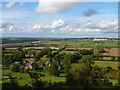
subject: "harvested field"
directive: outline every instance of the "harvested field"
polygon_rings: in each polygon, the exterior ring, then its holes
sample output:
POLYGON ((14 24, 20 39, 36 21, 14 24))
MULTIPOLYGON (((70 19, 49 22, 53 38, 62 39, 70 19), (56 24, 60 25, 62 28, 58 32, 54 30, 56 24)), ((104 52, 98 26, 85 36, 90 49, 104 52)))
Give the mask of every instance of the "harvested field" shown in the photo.
POLYGON ((109 49, 104 49, 109 53, 104 53, 101 55, 112 56, 120 56, 120 48, 113 48, 109 49))

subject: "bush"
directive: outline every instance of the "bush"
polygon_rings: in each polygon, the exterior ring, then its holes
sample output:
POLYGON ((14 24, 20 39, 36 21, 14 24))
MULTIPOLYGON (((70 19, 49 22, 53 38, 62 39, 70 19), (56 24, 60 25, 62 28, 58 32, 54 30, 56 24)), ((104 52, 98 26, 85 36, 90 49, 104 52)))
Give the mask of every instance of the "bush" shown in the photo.
POLYGON ((21 70, 20 65, 16 64, 12 64, 11 69, 10 67, 11 71, 15 72, 19 72, 21 70))
POLYGON ((52 64, 49 68, 48 70, 49 70, 50 75, 56 76, 60 76, 59 75, 58 67, 56 65, 52 64))

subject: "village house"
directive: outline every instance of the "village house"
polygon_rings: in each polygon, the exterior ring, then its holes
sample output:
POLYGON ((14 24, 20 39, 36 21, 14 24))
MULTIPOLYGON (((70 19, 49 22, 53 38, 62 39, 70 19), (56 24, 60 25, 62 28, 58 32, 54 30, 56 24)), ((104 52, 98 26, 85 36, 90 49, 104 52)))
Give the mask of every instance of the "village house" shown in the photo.
POLYGON ((35 64, 33 63, 26 63, 26 65, 25 69, 28 70, 26 69, 32 70, 35 66, 35 64))

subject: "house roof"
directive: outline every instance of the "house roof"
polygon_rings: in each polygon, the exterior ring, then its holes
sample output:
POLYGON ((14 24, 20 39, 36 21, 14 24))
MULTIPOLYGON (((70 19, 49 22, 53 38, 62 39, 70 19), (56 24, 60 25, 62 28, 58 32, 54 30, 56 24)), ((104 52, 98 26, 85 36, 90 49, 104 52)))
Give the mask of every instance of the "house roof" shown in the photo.
POLYGON ((45 63, 47 64, 51 64, 51 61, 46 61, 45 63))
POLYGON ((57 63, 53 63, 51 64, 58 65, 58 63, 57 63))
POLYGON ((30 66, 31 64, 32 63, 27 63, 26 66, 30 66))
POLYGON ((30 64, 34 67, 35 67, 35 64, 34 63, 30 64))

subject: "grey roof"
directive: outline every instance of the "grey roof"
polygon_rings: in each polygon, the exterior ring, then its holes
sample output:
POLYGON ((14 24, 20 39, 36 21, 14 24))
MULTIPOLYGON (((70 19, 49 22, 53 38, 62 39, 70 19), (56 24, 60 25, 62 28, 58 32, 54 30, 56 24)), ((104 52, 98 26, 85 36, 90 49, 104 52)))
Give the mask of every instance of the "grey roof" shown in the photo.
POLYGON ((51 64, 51 62, 49 61, 44 62, 47 64, 51 64))
POLYGON ((26 66, 30 66, 31 64, 32 63, 27 63, 26 66))
POLYGON ((51 64, 58 65, 58 63, 57 63, 53 63, 51 64))

